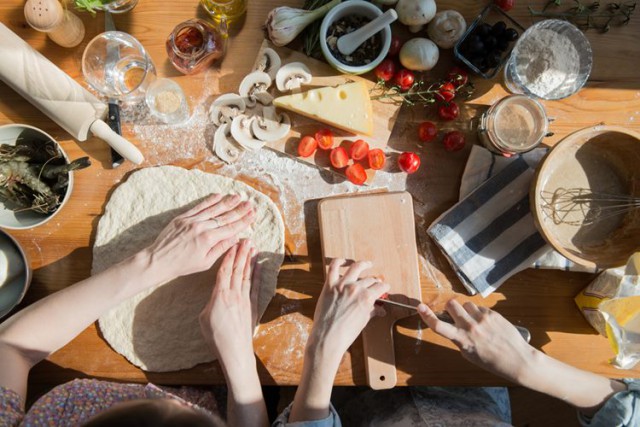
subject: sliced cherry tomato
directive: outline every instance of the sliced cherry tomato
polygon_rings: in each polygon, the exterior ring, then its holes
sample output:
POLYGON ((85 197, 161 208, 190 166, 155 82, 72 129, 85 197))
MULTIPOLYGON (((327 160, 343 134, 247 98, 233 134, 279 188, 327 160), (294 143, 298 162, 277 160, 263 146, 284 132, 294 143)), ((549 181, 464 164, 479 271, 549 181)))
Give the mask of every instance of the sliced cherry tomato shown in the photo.
POLYGON ((348 166, 345 172, 346 176, 350 182, 357 185, 361 185, 365 183, 367 179, 367 175, 365 170, 363 166, 359 163, 355 163, 349 166, 348 166))
POLYGON ((514 6, 515 2, 515 0, 494 0, 496 5, 501 9, 506 12, 511 10, 514 6))
POLYGON ((349 151, 349 155, 351 159, 358 161, 366 158, 369 151, 369 145, 365 140, 359 139, 354 142, 351 146, 349 151))
POLYGON ((375 68, 374 72, 377 78, 384 81, 384 82, 388 82, 393 79, 396 72, 397 67, 395 62, 391 59, 385 59, 375 68))
POLYGON ((458 151, 465 147, 465 138, 463 133, 459 131, 450 131, 444 135, 443 142, 446 151, 458 151))
POLYGON ((401 169, 406 173, 411 174, 417 171, 419 167, 421 162, 419 157, 416 153, 410 152, 403 152, 398 159, 398 164, 401 169))
POLYGON ((310 136, 304 136, 300 141, 298 147, 298 155, 302 157, 309 157, 314 154, 318 146, 318 143, 316 139, 310 136))
POLYGON ((318 148, 325 150, 328 150, 332 148, 334 143, 334 138, 333 133, 329 128, 325 128, 318 130, 315 134, 315 138, 318 143, 318 148))
POLYGON ((342 147, 336 147, 331 150, 330 155, 330 159, 331 163, 334 168, 339 169, 343 168, 347 166, 349 161, 349 157, 346 150, 342 147))
POLYGON ((386 157, 382 149, 373 149, 369 151, 368 155, 369 167, 375 170, 379 170, 383 168, 386 162, 386 157))
POLYGON ((402 67, 395 75, 394 79, 394 83, 399 86, 402 91, 407 91, 414 85, 415 77, 413 72, 402 67))
POLYGON ((455 86, 450 82, 446 82, 441 85, 436 94, 436 96, 440 101, 448 102, 452 101, 456 94, 455 86))
POLYGON ((433 141, 436 137, 438 132, 437 128, 435 124, 429 121, 425 121, 420 124, 418 130, 418 135, 420 140, 424 142, 428 142, 433 141))
POLYGON ((441 104, 438 108, 438 113, 440 118, 444 120, 449 121, 453 120, 458 117, 459 113, 459 108, 455 102, 447 102, 441 104))
POLYGON ((396 35, 392 35, 390 47, 387 56, 389 57, 393 57, 397 56, 403 44, 401 38, 396 35))
POLYGON ((448 79, 455 87, 459 87, 466 84, 468 81, 468 76, 467 71, 459 67, 455 66, 448 72, 448 79))

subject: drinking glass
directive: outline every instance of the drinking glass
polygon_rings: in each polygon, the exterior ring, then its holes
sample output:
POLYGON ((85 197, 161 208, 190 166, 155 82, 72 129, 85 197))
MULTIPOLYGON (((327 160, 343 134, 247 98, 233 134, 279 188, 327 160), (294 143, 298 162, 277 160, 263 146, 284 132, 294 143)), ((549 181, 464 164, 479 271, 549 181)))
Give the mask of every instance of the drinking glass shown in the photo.
POLYGON ((83 54, 82 61, 82 70, 85 79, 90 86, 102 95, 110 99, 115 99, 127 102, 138 101, 143 97, 147 87, 155 79, 156 73, 154 65, 146 51, 139 41, 127 33, 116 31, 109 31, 100 34, 90 41, 83 54))
POLYGON ((138 0, 115 0, 111 2, 104 5, 104 9, 109 12, 115 14, 123 13, 127 12, 132 9, 138 4, 138 0))

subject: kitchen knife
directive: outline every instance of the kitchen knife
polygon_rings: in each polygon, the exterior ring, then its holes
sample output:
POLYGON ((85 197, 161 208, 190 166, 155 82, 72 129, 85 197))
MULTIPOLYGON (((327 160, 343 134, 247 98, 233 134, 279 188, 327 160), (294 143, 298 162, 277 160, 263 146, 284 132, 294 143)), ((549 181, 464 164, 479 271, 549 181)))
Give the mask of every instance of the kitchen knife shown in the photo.
MULTIPOLYGON (((120 109, 116 99, 110 98, 108 100, 108 108, 107 123, 111 129, 119 135, 121 135, 120 109)), ((119 53, 118 48, 113 45, 113 42, 108 42, 106 47, 107 53, 105 68, 110 69, 114 68, 119 59, 119 53)), ((116 30, 112 15, 108 10, 105 10, 105 31, 114 31, 116 30)), ((120 154, 111 147, 112 168, 116 168, 122 164, 124 160, 120 154)), ((113 80, 113 76, 109 75, 109 79, 113 80)))
POLYGON ((108 107, 54 64, 33 48, 5 25, 0 22, 0 79, 35 106, 79 141, 86 141, 90 132, 110 145, 126 159, 135 164, 143 163, 144 156, 133 144, 114 132, 103 120, 107 114, 108 107))
MULTIPOLYGON (((382 303, 384 303, 403 308, 417 311, 417 306, 402 303, 386 299, 379 298, 375 301, 382 303)), ((435 314, 438 319, 447 323, 454 324, 455 322, 448 313, 444 312, 436 312, 435 314)), ((531 334, 529 330, 525 328, 520 326, 514 325, 515 327, 526 342, 530 342, 531 334)))

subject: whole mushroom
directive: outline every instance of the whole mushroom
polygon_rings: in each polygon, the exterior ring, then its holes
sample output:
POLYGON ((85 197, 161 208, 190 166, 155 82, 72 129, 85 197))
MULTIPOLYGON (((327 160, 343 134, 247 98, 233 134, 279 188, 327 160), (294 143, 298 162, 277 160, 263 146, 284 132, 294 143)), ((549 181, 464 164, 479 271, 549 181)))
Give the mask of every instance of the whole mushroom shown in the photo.
POLYGON ((436 4, 434 0, 399 0, 395 8, 400 22, 408 26, 410 31, 414 33, 419 31, 432 20, 436 13, 436 4))
POLYGON ((452 10, 446 10, 437 13, 432 21, 428 25, 427 32, 430 39, 443 49, 447 49, 452 48, 463 35, 467 27, 465 19, 459 12, 452 10))
POLYGON ((436 64, 439 58, 439 51, 437 45, 429 39, 423 38, 413 38, 406 42, 402 47, 399 53, 399 58, 401 63, 405 68, 416 71, 422 71, 431 70, 436 64))

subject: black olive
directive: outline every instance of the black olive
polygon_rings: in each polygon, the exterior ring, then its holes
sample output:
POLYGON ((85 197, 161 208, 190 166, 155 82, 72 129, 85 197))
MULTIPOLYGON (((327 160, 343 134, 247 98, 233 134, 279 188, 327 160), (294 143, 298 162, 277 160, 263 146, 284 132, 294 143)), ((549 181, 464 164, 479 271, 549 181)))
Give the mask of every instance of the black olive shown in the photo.
POLYGON ((497 21, 493 26, 491 30, 491 32, 494 36, 498 37, 502 35, 505 31, 506 30, 506 26, 505 22, 501 21, 497 21))
POLYGON ((470 40, 469 47, 469 52, 473 54, 480 54, 484 52, 485 50, 485 46, 483 42, 478 38, 473 38, 470 40))
POLYGON ((491 26, 487 23, 482 23, 476 27, 475 33, 476 33, 482 37, 484 37, 488 35, 491 31, 491 26))
POLYGON ((513 41, 517 39, 518 37, 518 33, 515 29, 511 28, 507 28, 509 29, 506 29, 504 34, 504 38, 509 41, 513 41))
POLYGON ((481 70, 486 67, 486 61, 484 57, 485 56, 474 56, 476 57, 472 57, 470 62, 474 65, 479 69, 481 70))
POLYGON ((496 37, 490 35, 484 39, 484 45, 488 51, 492 49, 497 45, 497 41, 496 37))
POLYGON ((494 68, 498 66, 501 60, 501 56, 500 53, 496 52, 491 52, 486 58, 486 65, 490 68, 494 68))
POLYGON ((509 45, 509 41, 504 39, 505 38, 501 38, 497 40, 496 50, 502 52, 506 51, 509 45))

